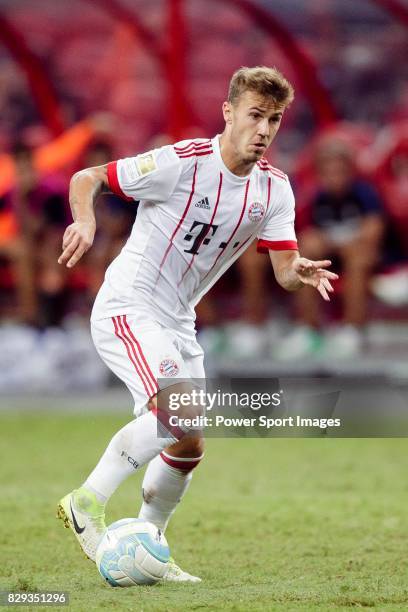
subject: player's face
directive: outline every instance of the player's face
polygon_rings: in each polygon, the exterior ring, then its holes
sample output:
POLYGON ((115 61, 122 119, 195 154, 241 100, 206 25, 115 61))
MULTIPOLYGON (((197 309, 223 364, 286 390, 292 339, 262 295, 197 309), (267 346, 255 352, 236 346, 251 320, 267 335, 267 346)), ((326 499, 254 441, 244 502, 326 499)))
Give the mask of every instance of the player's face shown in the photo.
POLYGON ((278 106, 272 99, 250 91, 245 91, 234 105, 230 104, 225 108, 230 140, 236 152, 245 163, 254 163, 262 157, 274 138, 280 126, 285 106, 278 106))

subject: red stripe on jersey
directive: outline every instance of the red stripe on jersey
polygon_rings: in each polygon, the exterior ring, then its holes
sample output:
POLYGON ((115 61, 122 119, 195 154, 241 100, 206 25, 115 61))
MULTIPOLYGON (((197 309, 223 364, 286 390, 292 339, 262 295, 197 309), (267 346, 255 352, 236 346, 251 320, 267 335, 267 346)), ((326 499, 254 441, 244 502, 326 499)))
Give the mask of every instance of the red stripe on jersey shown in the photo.
POLYGON ((267 206, 266 213, 268 210, 270 202, 271 188, 271 177, 268 177, 268 189, 267 202, 267 206))
POLYGON ((287 177, 287 175, 281 170, 272 166, 269 164, 271 170, 276 173, 282 175, 282 177, 286 179, 287 177))
POLYGON ((178 147, 174 144, 174 149, 177 151, 182 153, 194 148, 196 149, 200 149, 208 147, 211 147, 212 145, 211 141, 205 141, 207 142, 199 143, 193 142, 183 147, 178 147))
POLYGON ((287 177, 280 174, 278 174, 269 168, 265 167, 260 167, 261 170, 267 172, 268 172, 281 179, 285 181, 287 181, 287 177))
POLYGON ((248 192, 249 188, 250 180, 249 178, 246 183, 246 186, 243 206, 241 212, 238 222, 230 237, 221 251, 218 255, 215 261, 211 267, 205 275, 202 280, 204 280, 216 265, 219 259, 224 252, 227 247, 236 233, 242 221, 243 216, 246 208, 248 192))
POLYGON ((207 148, 198 149, 194 149, 183 152, 177 152, 177 155, 180 157, 190 156, 194 154, 205 154, 213 151, 212 147, 205 147, 207 148))
POLYGON ((127 316, 123 314, 123 321, 127 331, 131 339, 135 344, 137 348, 138 353, 144 365, 144 371, 153 387, 157 393, 159 390, 158 384, 149 366, 142 349, 140 344, 134 335, 127 321, 127 316))
POLYGON ((162 452, 160 456, 162 460, 173 468, 188 472, 195 468, 200 462, 201 458, 186 460, 184 459, 174 458, 162 452))
POLYGON ((257 251, 260 253, 268 253, 269 250, 274 250, 278 251, 285 250, 298 250, 298 245, 296 240, 276 241, 271 241, 260 239, 257 244, 257 251))
POLYGON ((173 145, 176 150, 180 151, 184 151, 194 146, 195 147, 201 147, 211 145, 211 140, 209 139, 202 142, 193 141, 182 147, 176 146, 178 145, 173 145))
POLYGON ((107 172, 108 184, 111 191, 115 194, 127 201, 133 201, 133 199, 125 194, 122 190, 120 186, 117 174, 117 161, 107 163, 107 172))
POLYGON ((197 161, 196 161, 193 175, 191 191, 185 208, 181 217, 170 239, 170 241, 160 264, 160 271, 164 264, 170 250, 173 244, 174 238, 182 223, 188 211, 194 194, 195 188, 197 168, 197 161))
MULTIPOLYGON (((265 215, 265 217, 267 213, 269 208, 271 192, 271 185, 272 181, 270 176, 268 176, 267 198, 267 202, 265 215)), ((242 244, 240 247, 240 251, 250 239, 254 239, 257 235, 250 235, 242 244)))
POLYGON ((268 166, 268 168, 275 171, 283 176, 286 176, 286 174, 281 170, 277 168, 272 166, 266 158, 262 158, 256 163, 259 165, 268 166))
POLYGON ((281 180, 287 181, 287 177, 286 175, 282 175, 277 173, 273 170, 269 169, 269 173, 270 171, 274 176, 278 176, 276 177, 283 179, 281 180))
MULTIPOLYGON (((216 202, 213 213, 210 220, 210 224, 205 235, 203 237, 200 243, 197 248, 199 248, 207 235, 209 231, 215 217, 218 206, 222 186, 223 176, 221 172, 220 173, 220 174, 218 190, 216 202)), ((178 284, 179 287, 185 276, 190 269, 194 261, 195 257, 195 255, 194 254, 188 266, 184 272, 181 279, 178 284)))
POLYGON ((277 176, 279 176, 282 178, 286 179, 287 177, 285 173, 277 168, 273 167, 269 163, 265 158, 260 158, 262 159, 257 162, 257 164, 260 168, 264 170, 267 169, 273 173, 277 176))
POLYGON ((259 162, 257 162, 257 165, 261 170, 266 171, 270 169, 266 166, 267 165, 262 164, 259 162))
POLYGON ((189 152, 186 154, 181 154, 177 153, 177 154, 179 157, 180 158, 186 158, 196 156, 208 155, 212 153, 213 151, 212 147, 211 149, 210 149, 203 151, 197 151, 189 152))
MULTIPOLYGON (((131 346, 129 342, 124 335, 123 337, 119 331, 120 319, 118 316, 118 321, 116 321, 115 317, 112 317, 113 325, 114 323, 115 334, 123 343, 126 349, 128 356, 134 367, 145 389, 146 394, 150 399, 155 393, 149 387, 148 383, 144 377, 140 368, 140 365, 137 359, 135 360, 129 347, 131 346)), ((123 334, 123 329, 120 325, 120 328, 123 334)))

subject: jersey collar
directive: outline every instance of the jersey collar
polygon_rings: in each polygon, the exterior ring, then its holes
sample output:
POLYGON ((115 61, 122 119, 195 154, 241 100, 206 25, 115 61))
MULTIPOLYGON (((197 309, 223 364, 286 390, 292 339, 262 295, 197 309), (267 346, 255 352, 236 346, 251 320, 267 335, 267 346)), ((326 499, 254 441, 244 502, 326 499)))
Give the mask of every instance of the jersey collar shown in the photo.
POLYGON ((246 183, 251 176, 252 172, 246 176, 240 176, 236 175, 230 171, 224 163, 221 154, 220 148, 219 139, 221 135, 217 134, 212 140, 213 149, 217 159, 222 171, 229 179, 237 184, 241 184, 246 183))

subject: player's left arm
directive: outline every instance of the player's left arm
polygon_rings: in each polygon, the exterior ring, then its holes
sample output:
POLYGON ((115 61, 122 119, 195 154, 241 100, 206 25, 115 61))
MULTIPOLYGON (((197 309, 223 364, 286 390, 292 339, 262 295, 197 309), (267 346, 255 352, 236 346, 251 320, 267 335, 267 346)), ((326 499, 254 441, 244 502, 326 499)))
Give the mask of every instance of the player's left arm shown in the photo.
POLYGON ((294 227, 295 215, 295 200, 290 183, 287 179, 274 184, 274 188, 279 190, 275 202, 272 202, 269 217, 258 235, 258 251, 262 253, 269 253, 277 282, 285 289, 289 291, 295 291, 307 285, 315 287, 326 301, 330 300, 329 293, 334 292, 330 281, 337 279, 338 275, 326 269, 332 264, 330 260, 313 261, 300 256, 294 227))
POLYGON ((285 289, 289 291, 294 291, 308 285, 316 288, 325 301, 330 301, 329 293, 333 293, 333 288, 330 281, 338 279, 338 275, 326 269, 331 265, 331 261, 327 260, 313 261, 299 256, 298 250, 270 250, 269 253, 277 282, 285 289))

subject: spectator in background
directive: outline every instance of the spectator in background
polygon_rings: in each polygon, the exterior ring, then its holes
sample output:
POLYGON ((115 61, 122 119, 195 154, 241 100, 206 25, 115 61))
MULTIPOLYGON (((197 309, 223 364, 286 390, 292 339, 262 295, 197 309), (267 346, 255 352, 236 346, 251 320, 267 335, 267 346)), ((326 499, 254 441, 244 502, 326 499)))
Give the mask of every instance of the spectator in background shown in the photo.
POLYGON ((269 341, 269 329, 267 323, 267 300, 265 294, 265 287, 268 283, 268 276, 270 272, 269 259, 257 252, 256 244, 252 244, 234 265, 238 273, 238 281, 240 293, 240 316, 238 320, 231 322, 221 319, 220 308, 212 296, 211 292, 204 297, 196 309, 198 320, 201 326, 199 336, 200 342, 206 351, 213 354, 222 353, 233 358, 246 359, 257 357, 265 352, 269 341))
POLYGON ((19 231, 15 215, 11 207, 10 195, 6 194, 0 198, 0 261, 2 281, 2 289, 9 290, 11 275, 11 285, 15 285, 16 291, 16 303, 8 312, 13 312, 13 318, 22 323, 31 324, 35 321, 37 310, 34 270, 33 263, 28 245, 19 231))
POLYGON ((24 251, 29 256, 31 274, 34 280, 33 323, 43 327, 58 324, 64 314, 66 291, 66 273, 54 262, 59 248, 61 232, 68 217, 68 206, 65 194, 66 189, 64 179, 53 173, 40 179, 33 162, 33 151, 23 143, 17 143, 13 150, 16 173, 16 182, 10 197, 21 239, 24 245, 24 251))
POLYGON ((269 258, 257 252, 256 244, 252 244, 236 263, 239 274, 239 278, 241 297, 241 318, 228 332, 228 347, 231 355, 243 358, 254 358, 264 353, 268 343, 268 331, 266 326, 268 302, 265 296, 265 287, 270 284, 268 275, 270 274, 269 258))
POLYGON ((389 267, 381 274, 376 276, 372 284, 372 290, 376 297, 391 306, 405 306, 408 302, 408 161, 408 122, 405 121, 383 130, 383 134, 379 134, 379 140, 383 145, 379 155, 377 152, 377 161, 374 172, 391 221, 391 233, 387 237, 387 251, 389 267))
POLYGON ((64 182, 54 174, 40 179, 33 163, 33 151, 23 143, 17 142, 12 151, 15 169, 15 184, 12 190, 3 197, 3 208, 2 217, 9 219, 8 227, 15 228, 2 238, 0 249, 1 254, 11 268, 17 298, 16 318, 20 321, 38 326, 56 325, 63 314, 65 281, 66 273, 55 263, 60 241, 61 232, 67 218, 67 207, 64 182))
POLYGON ((408 257, 408 242, 407 238, 408 224, 408 122, 404 122, 388 130, 388 143, 389 147, 380 158, 373 172, 386 205, 387 211, 395 227, 399 240, 399 247, 403 256, 408 257))
POLYGON ((317 192, 310 203, 308 224, 298 235, 300 249, 306 258, 318 259, 329 254, 338 259, 341 266, 343 283, 342 290, 343 309, 341 326, 329 333, 325 343, 321 333, 319 306, 312 293, 305 287, 295 298, 297 317, 297 326, 280 347, 278 358, 291 359, 319 353, 323 348, 324 354, 336 357, 346 357, 358 354, 361 348, 363 327, 366 322, 369 283, 373 270, 379 259, 384 224, 381 202, 372 185, 358 176, 353 152, 350 146, 338 140, 330 139, 321 144, 317 151, 315 161, 318 180, 317 192))

